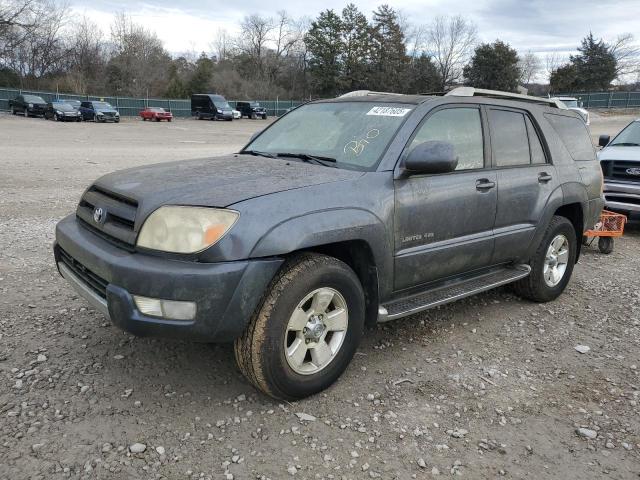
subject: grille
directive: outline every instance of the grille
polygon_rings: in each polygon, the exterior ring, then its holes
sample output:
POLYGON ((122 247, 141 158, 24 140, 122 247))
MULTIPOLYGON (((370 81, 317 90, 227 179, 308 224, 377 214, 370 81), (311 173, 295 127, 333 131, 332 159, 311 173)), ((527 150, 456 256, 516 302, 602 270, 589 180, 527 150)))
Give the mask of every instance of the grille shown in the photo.
POLYGON ((137 202, 93 185, 83 196, 78 206, 76 213, 77 217, 81 219, 83 224, 107 239, 113 241, 116 245, 134 247, 136 234, 134 230, 137 202), (94 219, 94 212, 97 208, 101 208, 103 212, 103 217, 98 223, 94 219))
POLYGON ((610 202, 615 202, 628 204, 635 205, 640 205, 640 197, 631 195, 618 195, 605 193, 605 201, 610 202))
POLYGON ((627 173, 627 170, 632 168, 636 169, 640 169, 640 163, 633 161, 605 160, 601 162, 602 171, 605 178, 640 183, 640 175, 634 175, 627 173))
POLYGON ((108 282, 88 269, 83 265, 72 257, 65 251, 62 248, 58 247, 59 251, 59 260, 65 265, 81 280, 100 296, 106 299, 106 290, 108 282))

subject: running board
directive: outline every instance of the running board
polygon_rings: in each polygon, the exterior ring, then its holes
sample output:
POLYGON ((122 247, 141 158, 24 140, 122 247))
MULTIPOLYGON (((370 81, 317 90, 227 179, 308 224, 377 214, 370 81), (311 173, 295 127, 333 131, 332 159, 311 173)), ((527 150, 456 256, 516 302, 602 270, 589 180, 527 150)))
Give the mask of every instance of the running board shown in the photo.
POLYGON ((529 265, 522 264, 505 268, 434 289, 408 297, 380 306, 379 311, 378 322, 384 322, 407 316, 470 296, 516 281, 529 275, 531 270, 529 265))

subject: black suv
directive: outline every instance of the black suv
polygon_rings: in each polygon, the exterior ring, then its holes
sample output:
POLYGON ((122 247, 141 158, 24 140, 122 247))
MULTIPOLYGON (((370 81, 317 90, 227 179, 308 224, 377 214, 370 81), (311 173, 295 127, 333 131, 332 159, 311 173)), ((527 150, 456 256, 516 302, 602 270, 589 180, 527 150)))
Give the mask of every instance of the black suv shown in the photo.
POLYGON ((33 116, 43 116, 46 108, 47 104, 41 97, 35 95, 23 94, 9 101, 9 109, 13 115, 21 114, 26 117, 33 116))
POLYGON ((254 385, 275 398, 301 398, 326 388, 346 369, 367 326, 405 316, 509 283, 520 296, 538 302, 552 301, 564 291, 580 254, 582 233, 593 226, 602 209, 602 173, 582 117, 553 100, 462 87, 440 97, 356 92, 339 98, 310 102, 284 115, 253 138, 239 153, 220 157, 144 166, 102 176, 84 192, 75 213, 61 220, 56 227, 55 260, 61 275, 98 310, 120 327, 135 334, 186 338, 207 342, 234 342, 238 367, 254 385))
POLYGON ((236 109, 241 112, 241 117, 245 117, 249 118, 254 119, 258 118, 267 119, 267 112, 265 108, 260 106, 259 102, 253 101, 240 101, 236 103, 236 109))

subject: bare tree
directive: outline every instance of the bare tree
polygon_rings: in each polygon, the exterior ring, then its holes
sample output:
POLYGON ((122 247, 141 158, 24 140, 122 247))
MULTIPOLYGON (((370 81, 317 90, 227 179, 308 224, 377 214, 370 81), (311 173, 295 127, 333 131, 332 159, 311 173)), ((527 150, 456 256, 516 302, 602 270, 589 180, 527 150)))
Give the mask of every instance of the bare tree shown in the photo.
POLYGON ((524 85, 530 84, 538 75, 540 73, 542 66, 540 59, 532 52, 531 51, 519 56, 518 67, 520 71, 520 75, 519 82, 524 85))
POLYGON ((550 79, 551 75, 560 67, 566 63, 566 59, 557 52, 548 52, 545 57, 545 68, 546 74, 548 79, 550 79))
POLYGON ((618 36, 615 41, 609 44, 610 51, 614 56, 616 60, 616 78, 621 79, 621 77, 632 76, 640 72, 640 45, 636 43, 633 34, 629 33, 625 33, 618 36))
POLYGON ((264 73, 264 58, 270 38, 270 36, 275 26, 273 19, 256 14, 253 14, 245 17, 240 26, 241 27, 239 36, 236 41, 236 47, 240 53, 244 55, 257 66, 258 71, 262 76, 264 73))
POLYGON ((215 52, 216 57, 218 61, 223 61, 228 59, 232 54, 233 39, 229 34, 225 28, 219 28, 216 33, 214 40, 212 43, 210 48, 215 52))
POLYGON ((429 27, 428 34, 429 49, 442 80, 442 90, 448 85, 454 84, 462 78, 462 70, 470 57, 477 40, 477 29, 475 25, 461 16, 450 17, 442 16, 436 18, 429 27))

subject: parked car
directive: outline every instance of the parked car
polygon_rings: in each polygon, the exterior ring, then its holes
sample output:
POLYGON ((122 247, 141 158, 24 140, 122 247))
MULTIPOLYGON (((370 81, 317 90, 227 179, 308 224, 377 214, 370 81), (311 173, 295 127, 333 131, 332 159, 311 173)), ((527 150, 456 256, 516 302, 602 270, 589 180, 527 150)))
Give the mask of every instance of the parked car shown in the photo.
POLYGON ((611 140, 609 135, 601 135, 599 139, 599 145, 604 147, 598 154, 604 177, 604 194, 605 204, 608 209, 629 215, 637 215, 640 211, 640 119, 636 119, 629 124, 611 140))
POLYGON ((79 111, 81 106, 81 101, 74 99, 59 99, 57 101, 71 105, 74 109, 79 111))
POLYGON ((107 102, 101 101, 81 101, 80 111, 84 120, 92 120, 96 122, 103 122, 112 121, 116 123, 120 122, 120 116, 118 111, 107 102))
POLYGON ((44 113, 44 119, 52 119, 58 121, 82 121, 82 114, 77 110, 73 108, 70 104, 58 101, 47 103, 44 113))
POLYGON ((47 103, 41 97, 34 95, 27 94, 17 95, 16 99, 9 100, 9 109, 13 115, 21 114, 26 117, 33 116, 43 116, 47 103))
POLYGON ((195 94, 191 96, 191 114, 199 120, 206 119, 216 120, 221 119, 229 121, 233 120, 232 108, 223 96, 214 94, 195 94))
POLYGON ((441 97, 358 92, 337 98, 310 102, 288 113, 255 135, 239 153, 212 158, 144 166, 104 175, 85 191, 75 213, 61 220, 56 227, 55 260, 61 275, 98 310, 118 326, 137 335, 169 336, 209 342, 234 341, 235 357, 241 371, 258 388, 276 398, 295 399, 319 392, 334 382, 349 365, 367 326, 408 315, 509 283, 520 296, 539 302, 553 301, 564 291, 580 254, 582 234, 600 217, 602 172, 583 119, 557 102, 547 99, 461 87, 441 97))
POLYGON ((590 117, 589 113, 586 109, 582 108, 582 103, 577 98, 573 97, 568 97, 564 96, 562 97, 554 97, 554 99, 558 100, 564 103, 567 108, 571 110, 576 111, 582 118, 586 125, 590 125, 590 117))
POLYGON ((167 111, 163 108, 155 107, 148 107, 139 112, 139 114, 143 121, 149 120, 158 122, 164 120, 171 122, 173 118, 172 112, 167 111))
POLYGON ((265 119, 267 118, 267 112, 265 108, 260 106, 259 102, 253 101, 241 101, 236 103, 236 107, 240 112, 243 117, 245 116, 252 119, 260 118, 265 119))
POLYGON ((240 119, 242 118, 241 114, 238 110, 234 109, 232 110, 233 118, 236 119, 240 119))

